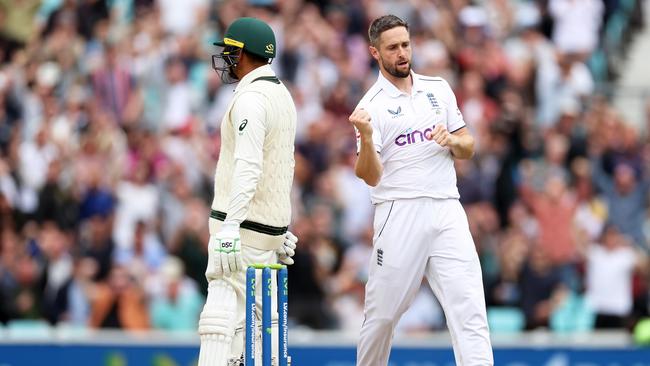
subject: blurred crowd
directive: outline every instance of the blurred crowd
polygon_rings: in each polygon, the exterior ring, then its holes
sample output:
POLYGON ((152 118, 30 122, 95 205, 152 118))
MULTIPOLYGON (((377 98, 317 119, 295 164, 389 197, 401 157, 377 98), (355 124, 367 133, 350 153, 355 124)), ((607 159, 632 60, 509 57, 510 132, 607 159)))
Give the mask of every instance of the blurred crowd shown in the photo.
MULTIPOLYGON (((367 50, 367 27, 375 17, 391 12, 410 22, 415 72, 443 77, 451 83, 467 124, 476 139, 476 158, 457 162, 458 184, 483 268, 487 304, 495 332, 501 327, 496 314, 519 315, 522 329, 550 328, 555 330, 629 328, 649 311, 650 218, 648 208, 650 148, 644 121, 625 121, 598 87, 614 80, 620 71, 616 63, 644 22, 639 0, 353 0, 222 0, 0 0, 0 322, 10 324, 28 319, 45 319, 48 323, 97 328, 194 330, 206 291, 207 227, 214 171, 220 148, 219 127, 235 86, 222 84, 209 63, 214 41, 237 16, 255 16, 268 22, 276 32, 279 57, 271 64, 291 90, 298 112, 292 230, 300 239, 294 265, 290 267, 290 316, 293 327, 358 330, 363 317, 363 293, 372 243, 372 207, 367 186, 354 176, 355 139, 347 118, 379 72, 367 50)), ((444 316, 426 284, 397 328, 401 333, 444 329, 444 316)))

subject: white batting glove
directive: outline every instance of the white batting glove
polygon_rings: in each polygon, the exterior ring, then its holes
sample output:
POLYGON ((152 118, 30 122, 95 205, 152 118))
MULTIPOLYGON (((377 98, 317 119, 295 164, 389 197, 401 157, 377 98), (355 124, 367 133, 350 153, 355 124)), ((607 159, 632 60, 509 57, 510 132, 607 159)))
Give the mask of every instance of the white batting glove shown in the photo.
POLYGON ((243 269, 241 250, 241 243, 238 224, 228 224, 224 223, 218 233, 210 236, 208 247, 208 263, 205 275, 208 281, 221 278, 224 276, 229 276, 243 269))
POLYGON ((294 256, 297 245, 298 239, 294 234, 289 231, 285 232, 285 240, 282 246, 276 250, 278 256, 278 260, 283 263, 287 265, 293 265, 294 261, 291 256, 294 256))

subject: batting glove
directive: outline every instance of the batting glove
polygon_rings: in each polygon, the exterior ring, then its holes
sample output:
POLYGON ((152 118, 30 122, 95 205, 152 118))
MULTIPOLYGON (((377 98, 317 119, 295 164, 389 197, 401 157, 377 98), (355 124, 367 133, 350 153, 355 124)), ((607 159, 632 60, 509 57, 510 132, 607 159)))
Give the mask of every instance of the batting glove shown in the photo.
POLYGON ((287 231, 285 235, 285 240, 282 246, 276 250, 278 257, 279 261, 287 265, 293 265, 294 261, 291 256, 294 256, 297 245, 298 239, 294 234, 289 231, 287 231))
POLYGON ((209 256, 207 269, 205 274, 208 281, 221 278, 224 276, 229 276, 243 269, 241 250, 241 243, 238 224, 224 223, 220 231, 215 234, 210 236, 208 247, 209 256))

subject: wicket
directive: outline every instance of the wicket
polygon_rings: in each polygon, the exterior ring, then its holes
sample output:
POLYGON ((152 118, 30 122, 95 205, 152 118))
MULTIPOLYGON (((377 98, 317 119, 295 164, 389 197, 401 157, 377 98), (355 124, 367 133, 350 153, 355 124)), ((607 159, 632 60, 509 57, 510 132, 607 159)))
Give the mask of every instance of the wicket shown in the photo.
POLYGON ((272 314, 272 281, 271 274, 274 269, 277 274, 278 334, 278 362, 277 366, 289 366, 290 360, 288 353, 288 326, 287 322, 288 310, 288 275, 286 266, 278 264, 253 264, 248 267, 246 275, 246 327, 245 340, 246 344, 244 361, 246 366, 255 366, 255 361, 256 307, 256 273, 258 269, 262 270, 262 325, 262 366, 272 366, 272 327, 271 322, 272 314))

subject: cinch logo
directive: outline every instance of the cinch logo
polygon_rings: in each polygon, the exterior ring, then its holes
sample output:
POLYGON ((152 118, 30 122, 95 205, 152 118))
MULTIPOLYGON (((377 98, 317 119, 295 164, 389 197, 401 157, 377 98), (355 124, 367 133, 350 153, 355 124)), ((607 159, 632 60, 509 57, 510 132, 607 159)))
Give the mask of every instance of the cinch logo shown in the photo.
POLYGON ((433 125, 431 128, 427 128, 423 131, 418 130, 412 131, 408 131, 404 134, 400 134, 395 140, 395 144, 398 146, 403 146, 425 141, 426 140, 432 140, 433 136, 429 134, 433 131, 433 125))

